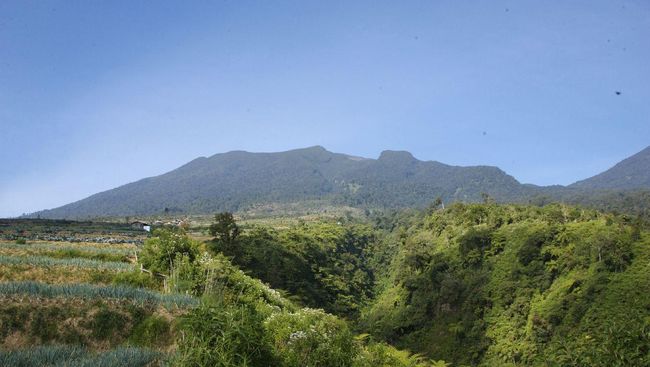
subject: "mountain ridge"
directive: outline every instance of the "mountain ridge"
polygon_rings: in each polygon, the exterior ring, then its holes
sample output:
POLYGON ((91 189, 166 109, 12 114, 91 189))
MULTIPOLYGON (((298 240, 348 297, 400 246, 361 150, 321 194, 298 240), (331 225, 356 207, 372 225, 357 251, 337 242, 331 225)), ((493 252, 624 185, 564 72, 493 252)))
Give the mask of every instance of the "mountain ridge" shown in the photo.
MULTIPOLYGON (((60 207, 33 213, 31 217, 74 219, 114 216, 159 214, 170 210, 190 214, 203 214, 226 210, 231 211, 245 210, 255 205, 277 203, 292 203, 315 200, 330 204, 356 207, 395 208, 424 206, 438 198, 446 202, 457 201, 477 202, 484 199, 484 193, 501 202, 530 201, 533 197, 544 196, 556 198, 575 193, 583 193, 592 190, 617 190, 621 188, 607 183, 618 183, 616 176, 623 166, 625 172, 644 170, 637 165, 650 165, 650 147, 621 162, 611 169, 593 177, 567 186, 539 186, 522 183, 496 166, 479 165, 473 166, 454 166, 435 161, 421 161, 407 151, 383 150, 377 159, 358 157, 331 152, 319 145, 310 147, 278 152, 251 152, 236 150, 204 157, 198 157, 175 169, 157 176, 149 177, 92 195, 86 198, 60 207)), ((650 177, 646 182, 643 174, 637 185, 625 185, 623 189, 650 188, 650 177)))
POLYGON ((650 145, 648 147, 629 157, 624 159, 605 171, 589 178, 572 183, 569 187, 593 189, 606 189, 614 187, 621 189, 636 189, 650 187, 650 145))

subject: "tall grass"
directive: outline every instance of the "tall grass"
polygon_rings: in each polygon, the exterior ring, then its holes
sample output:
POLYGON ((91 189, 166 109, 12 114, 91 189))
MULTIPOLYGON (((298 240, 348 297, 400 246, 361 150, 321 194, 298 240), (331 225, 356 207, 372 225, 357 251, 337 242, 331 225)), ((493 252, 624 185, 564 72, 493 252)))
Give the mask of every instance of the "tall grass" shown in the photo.
POLYGON ((104 261, 81 258, 55 258, 44 256, 14 256, 0 255, 0 265, 19 265, 23 264, 37 266, 65 266, 81 268, 89 268, 101 270, 109 270, 126 271, 135 269, 135 265, 129 263, 110 261, 104 261))
POLYGON ((12 282, 0 283, 0 295, 6 296, 21 295, 26 295, 31 297, 52 298, 62 297, 71 298, 80 298, 89 300, 96 299, 103 299, 126 300, 141 305, 149 304, 152 305, 161 305, 168 309, 179 308, 189 308, 198 305, 199 301, 195 298, 186 295, 176 294, 163 294, 145 289, 119 286, 98 286, 82 283, 66 284, 54 285, 36 282, 27 281, 25 282, 12 282))
POLYGON ((11 351, 0 351, 0 366, 27 367, 64 367, 108 367, 119 366, 134 367, 149 366, 153 363, 162 361, 164 354, 148 349, 141 348, 123 347, 100 353, 92 353, 81 347, 69 346, 39 346, 27 349, 11 351))

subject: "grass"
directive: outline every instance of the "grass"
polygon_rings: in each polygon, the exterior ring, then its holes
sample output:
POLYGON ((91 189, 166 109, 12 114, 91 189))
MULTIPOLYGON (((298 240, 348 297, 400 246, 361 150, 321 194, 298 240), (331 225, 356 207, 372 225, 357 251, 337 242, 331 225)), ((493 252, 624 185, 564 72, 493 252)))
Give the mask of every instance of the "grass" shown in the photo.
POLYGON ((111 284, 119 274, 129 274, 129 272, 104 269, 81 268, 67 267, 45 267, 35 266, 28 264, 17 264, 13 265, 0 265, 0 282, 21 281, 36 281, 53 284, 70 283, 72 278, 76 282, 98 284, 111 284))
POLYGON ((6 250, 41 251, 80 251, 93 254, 104 254, 128 256, 132 256, 136 248, 134 247, 130 248, 104 245, 103 246, 83 244, 75 245, 60 245, 48 243, 36 243, 22 244, 7 242, 0 242, 0 250, 8 249, 6 250))
POLYGON ((144 348, 122 347, 104 352, 100 353, 93 353, 81 347, 65 346, 40 346, 22 350, 8 351, 0 351, 0 366, 27 367, 37 366, 50 367, 68 366, 83 367, 105 367, 120 366, 129 367, 150 366, 157 362, 161 362, 164 356, 162 353, 144 348))
POLYGON ((45 267, 54 266, 65 266, 79 268, 89 268, 101 270, 113 270, 126 271, 135 269, 135 265, 129 263, 110 261, 104 261, 80 258, 62 258, 62 259, 44 256, 14 256, 0 255, 0 265, 16 265, 25 264, 35 266, 41 266, 45 267))
POLYGON ((98 286, 82 283, 65 284, 55 285, 29 281, 25 282, 12 282, 0 283, 0 295, 7 296, 13 296, 24 295, 32 297, 51 298, 65 297, 68 298, 80 298, 89 300, 98 299, 103 299, 126 300, 141 305, 149 304, 162 306, 168 309, 181 308, 189 308, 198 305, 199 301, 195 298, 189 296, 177 294, 164 294, 144 289, 119 286, 98 286))

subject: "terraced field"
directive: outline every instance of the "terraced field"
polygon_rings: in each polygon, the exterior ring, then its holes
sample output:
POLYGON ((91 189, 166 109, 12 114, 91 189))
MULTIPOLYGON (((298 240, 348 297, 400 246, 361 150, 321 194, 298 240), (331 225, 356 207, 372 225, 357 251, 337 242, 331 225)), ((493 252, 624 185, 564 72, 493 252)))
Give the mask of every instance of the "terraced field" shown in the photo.
POLYGON ((175 319, 197 305, 198 300, 189 296, 163 292, 162 281, 148 274, 141 273, 137 260, 139 247, 145 235, 121 228, 116 233, 107 228, 87 225, 80 231, 68 228, 65 236, 55 231, 46 234, 56 240, 45 241, 31 239, 44 237, 44 228, 20 228, 26 239, 0 239, 0 366, 160 366, 175 349, 175 319), (99 243, 87 240, 95 237, 102 239, 99 243))

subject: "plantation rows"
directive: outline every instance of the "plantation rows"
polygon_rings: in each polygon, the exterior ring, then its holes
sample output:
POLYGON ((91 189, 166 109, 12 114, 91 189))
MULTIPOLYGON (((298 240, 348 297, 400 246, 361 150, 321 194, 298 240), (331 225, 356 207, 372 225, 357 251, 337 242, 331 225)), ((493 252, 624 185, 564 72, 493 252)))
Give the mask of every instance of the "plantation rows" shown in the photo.
POLYGON ((87 245, 58 245, 47 243, 30 243, 29 245, 13 243, 10 242, 0 243, 0 249, 21 250, 25 249, 37 251, 37 250, 48 251, 82 251, 95 254, 111 254, 128 256, 134 254, 135 248, 134 248, 99 246, 87 245))
POLYGON ((101 270, 107 270, 126 271, 135 269, 135 264, 120 262, 95 260, 80 258, 67 258, 61 259, 44 256, 12 256, 0 255, 0 265, 21 265, 23 264, 37 266, 68 266, 80 268, 91 268, 101 270))
POLYGON ((192 297, 186 295, 176 294, 164 294, 144 289, 120 286, 97 286, 83 283, 54 285, 36 282, 26 281, 28 282, 10 282, 0 283, 0 295, 5 296, 18 296, 23 295, 38 298, 55 298, 59 297, 74 298, 80 298, 89 300, 96 299, 108 299, 129 301, 138 304, 143 305, 147 304, 154 305, 161 305, 168 309, 183 308, 189 308, 198 305, 199 301, 192 297))
POLYGON ((92 353, 82 347, 66 346, 41 346, 23 350, 9 351, 0 351, 0 366, 27 367, 35 366, 52 367, 74 366, 77 367, 110 367, 117 366, 132 367, 149 365, 153 362, 157 361, 162 357, 161 353, 149 349, 128 347, 123 347, 113 350, 101 353, 92 353))

